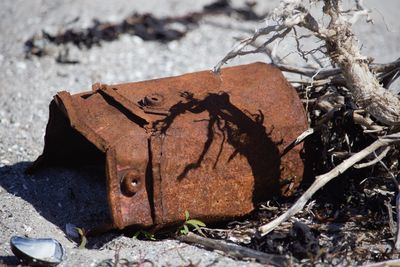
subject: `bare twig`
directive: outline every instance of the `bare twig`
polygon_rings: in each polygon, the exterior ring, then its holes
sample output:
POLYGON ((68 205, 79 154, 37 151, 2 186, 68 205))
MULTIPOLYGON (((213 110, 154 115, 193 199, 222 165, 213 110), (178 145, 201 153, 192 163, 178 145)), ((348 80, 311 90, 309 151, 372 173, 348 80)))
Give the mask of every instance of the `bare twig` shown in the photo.
POLYGON ((242 259, 251 258, 255 259, 261 263, 270 265, 275 266, 288 266, 289 262, 289 258, 284 256, 268 254, 238 245, 233 243, 229 243, 224 241, 207 238, 200 236, 190 232, 186 235, 182 235, 177 237, 179 241, 200 245, 208 249, 223 251, 231 256, 242 259))
POLYGON ((354 123, 364 126, 367 130, 363 132, 383 132, 385 129, 385 127, 378 125, 368 117, 366 116, 362 116, 359 111, 354 111, 353 115, 353 119, 354 123))
POLYGON ((352 167, 359 169, 368 167, 374 165, 382 160, 387 154, 390 150, 390 146, 389 146, 385 148, 379 155, 375 157, 376 158, 370 161, 365 163, 356 164, 352 167))
POLYGON ((265 47, 277 39, 282 38, 288 34, 292 29, 288 29, 282 25, 275 25, 277 26, 272 26, 264 28, 257 30, 253 36, 246 39, 242 41, 231 51, 213 68, 213 73, 218 73, 223 65, 229 60, 237 56, 249 54, 259 53, 265 51, 265 47), (270 33, 275 33, 270 39, 263 43, 263 45, 253 50, 248 51, 244 51, 244 48, 256 41, 260 36, 269 34, 270 33))
POLYGON ((314 79, 318 80, 327 78, 328 77, 337 75, 341 74, 341 70, 340 68, 326 69, 320 69, 318 70, 310 68, 299 67, 286 64, 280 64, 278 63, 274 65, 283 71, 300 74, 300 75, 304 75, 308 77, 313 77, 314 75, 314 79))
POLYGON ((390 170, 382 160, 379 160, 379 162, 385 169, 390 175, 395 185, 397 193, 396 198, 396 204, 397 224, 397 229, 395 239, 395 249, 398 251, 400 251, 400 185, 398 181, 397 182, 397 178, 390 170))
POLYGON ((263 236, 274 230, 277 226, 286 221, 294 215, 303 209, 305 205, 311 198, 314 194, 316 192, 330 181, 344 172, 355 164, 363 159, 381 147, 385 147, 392 143, 400 141, 400 133, 395 133, 397 134, 388 135, 378 139, 370 145, 359 152, 353 155, 349 158, 344 161, 336 167, 327 173, 317 176, 315 181, 299 199, 295 203, 291 208, 277 218, 270 222, 266 224, 259 227, 259 233, 263 236))
MULTIPOLYGON (((287 64, 279 63, 272 64, 278 67, 282 71, 294 73, 302 75, 309 77, 315 76, 314 79, 318 80, 325 79, 329 77, 336 76, 342 74, 342 69, 340 68, 317 69, 306 67, 295 66, 287 64)), ((400 59, 395 60, 395 61, 383 64, 379 64, 373 63, 368 66, 370 70, 375 73, 387 73, 393 71, 400 71, 400 59)))
POLYGON ((314 133, 314 129, 312 128, 310 128, 308 129, 302 133, 284 149, 280 156, 282 157, 286 154, 292 149, 296 146, 301 143, 308 137, 314 133))
POLYGON ((388 221, 390 231, 394 236, 396 233, 396 227, 393 218, 393 208, 389 200, 388 200, 384 202, 385 207, 386 206, 388 213, 388 217, 389 223, 388 221))
POLYGON ((384 64, 376 64, 374 63, 370 65, 371 70, 375 72, 386 72, 390 71, 394 69, 399 69, 400 67, 400 58, 398 58, 398 59, 392 62, 384 64))
POLYGON ((382 267, 399 266, 400 264, 400 260, 398 259, 394 259, 396 260, 391 260, 375 263, 363 265, 362 267, 382 267))
POLYGON ((396 206, 397 224, 397 229, 395 241, 395 247, 397 251, 400 251, 400 189, 397 183, 397 191, 396 202, 396 206))

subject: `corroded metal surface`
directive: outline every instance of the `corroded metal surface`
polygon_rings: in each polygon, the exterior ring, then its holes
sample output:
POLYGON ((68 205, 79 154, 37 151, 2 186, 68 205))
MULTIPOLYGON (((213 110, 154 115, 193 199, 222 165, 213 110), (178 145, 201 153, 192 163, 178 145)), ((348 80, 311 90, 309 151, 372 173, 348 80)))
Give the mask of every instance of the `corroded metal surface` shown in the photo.
POLYGON ((72 165, 87 164, 105 164, 110 208, 115 228, 123 228, 129 225, 147 226, 158 225, 169 225, 184 220, 184 211, 188 210, 192 216, 207 222, 232 218, 249 213, 257 202, 267 199, 274 194, 291 195, 298 186, 303 176, 303 163, 300 156, 301 145, 281 157, 285 147, 307 128, 305 112, 295 91, 287 82, 278 69, 262 63, 256 63, 223 69, 221 75, 215 75, 208 71, 149 81, 116 85, 95 84, 92 91, 74 95, 64 92, 58 93, 50 106, 50 117, 46 132, 44 152, 31 168, 56 164, 72 165))

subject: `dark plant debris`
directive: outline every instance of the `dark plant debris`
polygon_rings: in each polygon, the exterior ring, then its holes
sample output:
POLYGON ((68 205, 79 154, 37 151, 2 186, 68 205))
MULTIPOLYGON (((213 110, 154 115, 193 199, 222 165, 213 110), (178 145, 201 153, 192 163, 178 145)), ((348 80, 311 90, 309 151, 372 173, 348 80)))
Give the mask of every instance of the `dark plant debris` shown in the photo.
POLYGON ((310 229, 306 224, 299 222, 295 222, 292 227, 288 233, 284 233, 274 232, 270 234, 251 243, 250 247, 254 249, 273 254, 280 254, 284 251, 290 251, 292 255, 299 259, 310 258, 315 257, 319 254, 320 249, 318 241, 318 231, 310 229))
MULTIPOLYGON (((150 13, 142 14, 134 13, 121 22, 116 24, 94 20, 93 26, 85 29, 68 29, 55 35, 53 35, 43 30, 41 34, 33 36, 24 43, 26 57, 35 56, 41 57, 48 54, 46 48, 46 44, 51 43, 57 46, 70 43, 80 48, 85 48, 89 49, 104 42, 110 42, 118 39, 121 34, 125 34, 136 35, 146 41, 151 41, 168 42, 182 38, 188 32, 196 26, 203 17, 211 15, 221 15, 234 16, 242 20, 262 20, 267 14, 262 14, 258 15, 254 10, 255 2, 246 2, 245 7, 232 7, 230 0, 217 0, 217 1, 203 7, 203 11, 189 13, 182 16, 175 16, 159 18, 150 13)), ((80 62, 69 59, 64 55, 57 55, 57 62, 65 64, 75 64, 80 62)))

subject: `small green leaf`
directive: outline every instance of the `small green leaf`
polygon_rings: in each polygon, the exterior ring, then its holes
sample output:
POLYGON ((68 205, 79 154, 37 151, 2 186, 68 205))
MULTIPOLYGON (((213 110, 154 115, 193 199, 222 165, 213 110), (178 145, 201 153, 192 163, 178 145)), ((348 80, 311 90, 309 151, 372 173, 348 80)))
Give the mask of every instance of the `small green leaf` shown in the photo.
POLYGON ((191 219, 187 221, 186 222, 186 223, 192 225, 197 228, 198 227, 205 227, 206 225, 205 223, 199 220, 195 219, 191 219))
POLYGON ((201 227, 205 227, 206 225, 205 223, 199 220, 195 219, 190 219, 190 216, 189 211, 185 210, 185 222, 178 228, 177 233, 181 234, 182 235, 186 235, 193 229, 201 234, 203 234, 201 231, 201 227))
POLYGON ((145 237, 149 240, 155 241, 156 239, 154 235, 155 234, 153 234, 149 232, 145 232, 145 237))
POLYGON ((180 232, 182 235, 187 235, 189 233, 189 229, 187 225, 185 223, 182 227, 182 230, 181 228, 180 232))
POLYGON ((189 210, 185 210, 185 221, 188 221, 190 217, 190 215, 188 211, 189 210))
POLYGON ((196 232, 204 237, 206 237, 206 235, 202 232, 201 228, 196 229, 193 231, 197 231, 196 232))

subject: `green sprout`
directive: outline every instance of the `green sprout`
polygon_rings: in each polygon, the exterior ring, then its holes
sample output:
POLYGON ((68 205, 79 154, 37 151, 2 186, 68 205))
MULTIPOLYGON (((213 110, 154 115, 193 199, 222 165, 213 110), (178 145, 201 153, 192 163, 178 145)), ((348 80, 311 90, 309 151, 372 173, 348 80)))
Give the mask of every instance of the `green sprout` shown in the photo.
POLYGON ((195 231, 202 235, 204 235, 202 231, 201 232, 201 228, 206 226, 207 225, 203 222, 199 220, 195 219, 190 219, 190 215, 188 211, 186 209, 185 214, 185 220, 183 224, 183 225, 178 228, 178 233, 181 235, 187 235, 190 231, 191 230, 195 231))

